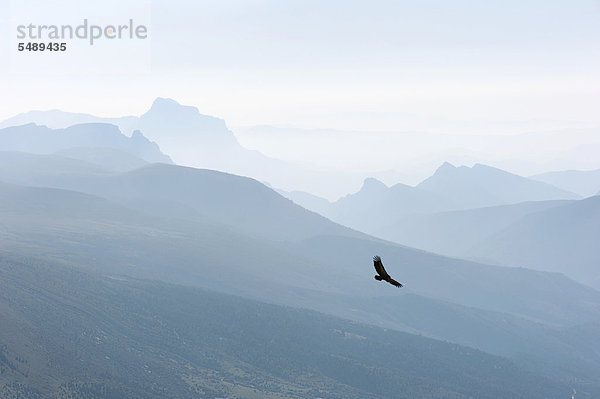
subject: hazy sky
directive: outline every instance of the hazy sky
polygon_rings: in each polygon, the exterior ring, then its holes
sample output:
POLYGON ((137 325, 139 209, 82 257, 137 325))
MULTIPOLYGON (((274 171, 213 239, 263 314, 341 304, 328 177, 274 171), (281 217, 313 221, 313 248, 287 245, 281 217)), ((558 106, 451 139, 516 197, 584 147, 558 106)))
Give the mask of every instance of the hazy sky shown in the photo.
POLYGON ((198 107, 202 113, 223 117, 232 126, 263 124, 360 130, 427 130, 478 133, 509 131, 526 127, 600 126, 600 1, 568 1, 374 1, 278 0, 150 1, 146 0, 93 2, 69 1, 0 0, 0 120, 29 109, 60 109, 109 116, 144 113, 156 96, 170 97, 198 107), (91 46, 81 41, 68 41, 68 52, 51 54, 23 54, 17 52, 16 26, 20 24, 81 24, 84 18, 99 24, 120 24, 131 19, 149 26, 148 40, 101 42, 91 46))

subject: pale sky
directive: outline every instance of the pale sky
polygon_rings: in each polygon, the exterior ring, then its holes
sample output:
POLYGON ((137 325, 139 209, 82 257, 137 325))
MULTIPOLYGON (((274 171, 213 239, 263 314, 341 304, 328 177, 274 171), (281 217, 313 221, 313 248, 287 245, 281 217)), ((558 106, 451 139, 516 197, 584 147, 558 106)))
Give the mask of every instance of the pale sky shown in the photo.
POLYGON ((600 1, 568 1, 382 1, 272 0, 152 1, 148 0, 87 2, 76 1, 0 0, 0 120, 31 109, 54 109, 111 116, 145 113, 155 96, 170 97, 182 103, 197 106, 202 113, 224 118, 230 126, 266 125, 361 130, 416 130, 478 134, 510 132, 532 125, 557 128, 600 126, 600 1), (91 46, 81 41, 69 41, 66 53, 25 54, 17 52, 16 26, 20 24, 81 24, 84 18, 95 24, 117 24, 131 20, 148 25, 148 40, 101 42, 91 46))

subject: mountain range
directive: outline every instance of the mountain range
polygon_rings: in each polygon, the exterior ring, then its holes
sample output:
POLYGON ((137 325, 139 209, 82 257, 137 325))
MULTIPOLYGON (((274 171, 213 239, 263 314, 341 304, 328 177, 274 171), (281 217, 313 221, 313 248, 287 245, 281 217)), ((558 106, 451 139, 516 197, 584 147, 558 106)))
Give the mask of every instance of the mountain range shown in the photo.
POLYGON ((572 202, 568 200, 555 200, 553 201, 533 201, 514 204, 455 211, 450 211, 408 215, 387 226, 381 227, 374 233, 377 236, 412 247, 450 256, 459 257, 465 257, 468 251, 474 248, 484 239, 506 228, 523 217, 530 214, 566 204, 572 202))
MULTIPOLYGON (((17 115, 0 123, 0 127, 8 128, 33 123, 60 130, 79 124, 109 124, 117 126, 127 136, 138 130, 151 140, 160 143, 160 148, 177 164, 200 168, 207 168, 252 177, 283 189, 294 190, 300 189, 317 193, 329 197, 339 196, 356 185, 366 175, 312 167, 265 156, 257 151, 249 150, 240 145, 233 133, 222 119, 202 114, 196 107, 183 105, 171 99, 158 97, 154 100, 148 111, 139 116, 127 116, 112 118, 97 117, 89 114, 71 113, 58 110, 40 111, 32 111, 17 115), (334 186, 330 181, 337 181, 334 186)), ((8 150, 23 150, 16 148, 4 148, 8 150)), ((149 162, 165 162, 160 160, 153 160, 149 162)))
POLYGON ((596 195, 600 192, 600 169, 595 170, 589 170, 585 171, 575 170, 559 171, 549 172, 532 176, 529 178, 544 182, 578 194, 584 197, 596 195))
POLYGON ((600 235, 600 196, 594 196, 589 198, 529 214, 483 240, 466 253, 471 257, 509 266, 518 266, 563 273, 600 290, 600 247, 597 242, 600 235))
POLYGON ((71 190, 2 185, 0 211, 3 220, 0 243, 4 251, 49 261, 105 275, 152 279, 201 287, 278 304, 308 308, 354 320, 452 341, 511 358, 521 367, 531 370, 543 369, 545 376, 564 381, 576 377, 592 382, 599 363, 592 352, 586 352, 588 340, 573 341, 567 331, 575 327, 590 335, 600 308, 600 293, 557 274, 490 266, 438 256, 376 239, 332 223, 299 207, 254 180, 212 171, 206 171, 170 165, 155 165, 131 172, 106 176, 90 176, 90 186, 80 186, 88 177, 74 179, 82 191, 93 190, 93 195, 71 190), (371 259, 374 252, 381 255, 389 271, 406 284, 406 292, 390 292, 373 279, 371 259), (249 218, 247 227, 239 214, 230 215, 231 209, 242 205, 249 218), (171 194, 183 203, 169 202, 170 183, 180 188, 171 194), (578 364, 574 370, 564 371, 564 364, 578 364), (250 227, 261 220, 273 221, 263 226, 250 227), (500 333, 485 333, 491 326, 500 333), (153 201, 163 206, 146 206, 153 201), (231 203, 210 199, 231 199, 231 203), (199 213, 187 212, 193 206, 199 213))
MULTIPOLYGON (((52 111, 22 115, 12 120, 57 117, 56 123, 85 122, 71 127, 24 125, 0 129, 0 241, 0 318, 11 321, 0 325, 0 396, 13 397, 280 397, 487 397, 563 397, 576 388, 578 398, 599 395, 600 355, 594 348, 600 321, 600 292, 593 277, 598 263, 598 196, 582 200, 579 194, 483 165, 457 168, 447 163, 416 187, 399 184, 390 187, 373 178, 365 180, 362 189, 333 203, 303 191, 274 190, 260 181, 260 170, 284 176, 295 170, 309 180, 308 169, 269 158, 241 147, 223 121, 167 99, 158 99, 143 116, 105 119, 52 111), (225 169, 236 168, 258 179, 218 171, 169 164, 163 146, 183 146, 195 162, 225 169), (390 274, 406 285, 401 290, 375 281, 371 257, 380 254, 390 274), (382 388, 384 375, 391 385, 382 388)), ((318 177, 329 182, 334 174, 318 177)))
POLYGON ((598 217, 600 211, 597 206, 599 196, 577 201, 568 201, 562 200, 530 202, 460 211, 454 211, 408 216, 375 232, 376 236, 417 248, 441 254, 508 266, 515 266, 562 273, 578 281, 600 290, 598 278, 599 253, 597 243, 600 232, 597 228, 598 217))
POLYGON ((460 209, 466 209, 531 201, 570 199, 580 199, 579 195, 563 190, 546 183, 535 181, 492 167, 476 163, 471 169, 465 166, 455 167, 448 163, 444 163, 433 175, 419 184, 417 188, 425 190, 442 195, 456 203, 460 209))
POLYGON ((30 124, 4 128, 0 130, 0 151, 16 151, 37 154, 50 154, 60 151, 82 148, 97 148, 123 152, 142 159, 147 162, 153 162, 172 163, 170 158, 161 152, 157 144, 148 140, 139 130, 135 130, 130 137, 123 135, 117 126, 104 123, 87 123, 75 125, 62 129, 52 129, 45 126, 30 124))
POLYGON ((399 224, 408 216, 512 204, 530 201, 563 200, 580 199, 579 195, 553 186, 549 184, 532 180, 491 167, 478 164, 470 168, 464 166, 455 167, 449 163, 444 163, 433 175, 414 187, 399 183, 390 187, 373 178, 366 179, 358 192, 346 196, 333 203, 326 203, 313 196, 283 193, 298 203, 344 225, 372 234, 381 235, 385 229, 385 236, 394 236, 393 226, 399 224))

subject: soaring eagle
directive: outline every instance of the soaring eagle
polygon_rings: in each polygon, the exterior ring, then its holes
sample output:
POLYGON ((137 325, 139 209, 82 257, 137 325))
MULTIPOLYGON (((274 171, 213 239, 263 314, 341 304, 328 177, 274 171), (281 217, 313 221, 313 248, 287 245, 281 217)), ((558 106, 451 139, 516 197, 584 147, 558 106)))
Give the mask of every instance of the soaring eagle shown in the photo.
POLYGON ((386 271, 379 256, 374 256, 373 259, 375 269, 378 274, 374 276, 375 279, 379 281, 384 280, 393 285, 399 288, 403 286, 402 284, 391 278, 389 274, 386 271))

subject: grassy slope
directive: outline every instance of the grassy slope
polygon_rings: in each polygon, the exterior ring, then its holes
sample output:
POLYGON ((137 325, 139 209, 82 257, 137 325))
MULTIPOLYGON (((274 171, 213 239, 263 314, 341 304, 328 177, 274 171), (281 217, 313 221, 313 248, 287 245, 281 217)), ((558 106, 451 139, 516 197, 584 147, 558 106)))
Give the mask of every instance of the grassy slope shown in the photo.
POLYGON ((24 393, 22 397, 68 397, 105 398, 214 397, 218 396, 247 397, 418 398, 444 397, 449 398, 529 398, 562 397, 569 393, 568 387, 519 370, 508 361, 465 347, 346 321, 308 311, 286 308, 196 289, 153 282, 95 276, 59 266, 3 256, 0 261, 0 312, 3 322, 0 326, 0 393, 4 398, 15 392, 24 393))
POLYGON ((299 242, 277 243, 250 238, 218 224, 162 218, 131 210, 97 197, 61 190, 5 186, 0 197, 0 246, 7 250, 114 275, 127 275, 205 287, 274 303, 310 308, 351 319, 452 341, 504 356, 517 356, 533 371, 543 366, 545 375, 568 381, 575 379, 593 381, 598 374, 598 355, 584 349, 589 339, 574 342, 561 335, 562 328, 525 319, 529 316, 546 322, 570 325, 597 320, 598 294, 557 275, 523 270, 492 267, 441 257, 382 242, 354 239, 348 237, 322 236, 299 242), (373 252, 382 254, 390 271, 409 284, 401 291, 373 280, 369 256, 373 252))

